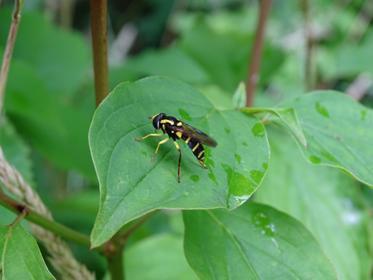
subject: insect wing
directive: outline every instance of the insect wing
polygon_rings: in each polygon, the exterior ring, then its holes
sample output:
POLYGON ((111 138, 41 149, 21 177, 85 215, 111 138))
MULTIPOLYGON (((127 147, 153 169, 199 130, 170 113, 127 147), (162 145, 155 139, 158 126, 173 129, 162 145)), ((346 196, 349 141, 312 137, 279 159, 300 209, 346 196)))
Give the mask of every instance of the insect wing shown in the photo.
POLYGON ((217 142, 205 133, 200 130, 193 127, 185 123, 183 123, 181 129, 182 127, 182 131, 181 132, 187 135, 192 138, 196 139, 202 143, 203 144, 213 147, 217 146, 217 142))

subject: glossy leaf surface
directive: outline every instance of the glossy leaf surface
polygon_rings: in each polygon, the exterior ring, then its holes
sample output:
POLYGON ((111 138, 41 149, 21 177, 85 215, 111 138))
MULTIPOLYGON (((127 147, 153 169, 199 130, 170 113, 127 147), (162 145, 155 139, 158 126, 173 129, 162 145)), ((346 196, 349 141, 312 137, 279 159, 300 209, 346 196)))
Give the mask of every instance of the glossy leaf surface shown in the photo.
POLYGON ((269 156, 268 145, 264 126, 255 118, 246 116, 242 113, 232 110, 219 111, 201 94, 185 84, 166 78, 152 77, 132 83, 124 83, 118 86, 101 105, 97 110, 93 119, 89 134, 90 148, 100 184, 101 200, 100 208, 92 234, 92 241, 94 246, 100 245, 111 237, 117 230, 130 221, 155 209, 168 208, 194 209, 199 208, 235 208, 247 200, 260 184, 265 173, 269 156), (216 148, 206 147, 206 169, 201 168, 188 147, 180 142, 183 156, 182 160, 181 183, 177 183, 177 165, 178 153, 171 141, 161 147, 158 155, 154 159, 154 151, 158 142, 165 137, 147 139, 138 143, 135 138, 151 133, 155 130, 148 118, 162 111, 174 116, 207 133, 219 143, 216 148))
POLYGON ((250 202, 231 212, 223 209, 202 211, 184 211, 185 231, 185 248, 188 261, 200 279, 337 279, 333 268, 316 241, 308 231, 299 222, 287 215, 268 206, 250 202))

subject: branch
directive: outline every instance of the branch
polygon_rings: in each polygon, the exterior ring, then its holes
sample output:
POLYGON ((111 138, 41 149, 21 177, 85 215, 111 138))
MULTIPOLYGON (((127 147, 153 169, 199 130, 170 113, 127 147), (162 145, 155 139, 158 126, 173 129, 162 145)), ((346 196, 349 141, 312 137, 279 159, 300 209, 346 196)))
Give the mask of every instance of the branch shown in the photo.
POLYGON ((358 101, 360 101, 365 95, 373 85, 373 81, 370 77, 369 75, 362 73, 352 82, 346 90, 346 93, 354 99, 358 101))
POLYGON ((91 18, 91 23, 92 45, 93 50, 94 70, 95 89, 96 99, 96 106, 98 106, 108 93, 108 78, 107 37, 107 0, 90 0, 91 18))
POLYGON ((305 52, 305 59, 304 72, 305 90, 307 91, 312 89, 314 84, 313 65, 312 66, 313 54, 313 48, 314 44, 313 39, 311 27, 309 14, 311 13, 309 11, 310 9, 308 0, 302 0, 301 3, 301 9, 303 14, 304 22, 304 30, 305 52))
POLYGON ((65 239, 73 241, 84 246, 89 247, 90 243, 89 237, 76 231, 69 228, 57 222, 51 220, 41 215, 34 211, 30 208, 23 204, 13 199, 8 196, 0 189, 0 204, 11 211, 18 215, 24 212, 26 213, 25 218, 29 221, 46 229, 65 239))
POLYGON ((12 17, 12 20, 9 31, 6 45, 5 50, 3 55, 3 59, 0 71, 0 113, 2 110, 4 101, 5 91, 6 84, 9 70, 10 63, 14 47, 15 42, 20 21, 21 15, 21 11, 23 3, 23 0, 15 0, 15 5, 12 17))
POLYGON ((265 29, 267 18, 271 5, 272 0, 260 0, 259 11, 259 16, 257 24, 256 31, 253 48, 252 48, 251 52, 249 70, 248 79, 247 77, 246 93, 247 97, 245 105, 249 107, 253 105, 255 89, 259 76, 260 61, 265 29))
POLYGON ((152 216, 158 211, 154 211, 143 216, 136 220, 128 226, 126 226, 115 235, 109 242, 105 244, 103 249, 108 261, 108 268, 110 272, 112 279, 116 279, 123 280, 125 277, 125 272, 123 264, 123 251, 129 237, 152 216))

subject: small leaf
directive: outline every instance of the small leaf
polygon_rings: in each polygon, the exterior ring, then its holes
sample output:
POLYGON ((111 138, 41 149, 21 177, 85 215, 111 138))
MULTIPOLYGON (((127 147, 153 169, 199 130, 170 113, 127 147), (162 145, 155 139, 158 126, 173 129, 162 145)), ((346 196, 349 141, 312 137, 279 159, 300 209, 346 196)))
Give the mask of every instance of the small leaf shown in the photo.
POLYGON ((245 105, 246 107, 246 91, 245 84, 244 82, 240 82, 233 96, 232 101, 233 103, 235 108, 239 109, 244 107, 245 105))
POLYGON ((220 210, 192 211, 184 211, 185 233, 185 248, 187 260, 198 275, 200 279, 326 279, 337 279, 331 265, 318 244, 309 232, 297 221, 289 216, 270 207, 255 203, 247 203, 234 211, 220 210))
POLYGON ((189 266, 184 255, 182 238, 170 235, 171 234, 164 234, 160 235, 157 235, 147 238, 136 243, 125 252, 126 256, 125 257, 126 278, 131 279, 151 280, 156 279, 174 279, 187 280, 198 279, 193 271, 189 266))
POLYGON ((9 227, 0 226, 0 247, 1 259, 0 268, 2 280, 25 279, 55 279, 49 271, 43 259, 37 244, 33 237, 19 225, 14 226, 7 226, 9 227))
POLYGON ((118 86, 98 108, 93 118, 89 134, 90 147, 100 186, 101 204, 91 237, 93 246, 98 246, 107 240, 126 223, 155 209, 165 208, 188 209, 201 208, 205 209, 222 207, 235 208, 247 200, 260 184, 266 171, 269 154, 265 129, 258 120, 233 110, 219 111, 200 93, 183 83, 169 79, 157 77, 151 77, 132 83, 124 83, 118 86), (182 160, 181 183, 177 184, 177 165, 178 153, 171 142, 163 145, 155 159, 154 152, 159 139, 148 139, 138 143, 135 138, 151 133, 155 130, 147 117, 162 112, 172 115, 204 131, 218 141, 217 148, 206 147, 206 169, 201 168, 188 147, 180 142, 183 156, 182 160))
POLYGON ((373 139, 373 111, 363 106, 356 102, 351 98, 341 93, 330 91, 319 91, 296 98, 291 104, 296 110, 308 144, 307 148, 303 149, 306 156, 311 163, 331 166, 345 170, 358 180, 370 186, 373 186, 373 151, 372 147, 373 139))
POLYGON ((279 120, 281 124, 283 124, 303 147, 307 147, 307 141, 303 132, 302 127, 299 122, 296 112, 293 108, 252 108, 242 108, 241 111, 248 114, 268 113, 272 115, 266 115, 261 121, 265 122, 269 120, 279 120))
POLYGON ((292 139, 274 129, 269 129, 269 136, 271 147, 271 158, 268 173, 260 189, 255 195, 255 200, 268 204, 289 214, 303 222, 319 242, 321 247, 336 269, 338 279, 369 279, 371 263, 368 247, 369 232, 366 225, 369 220, 369 214, 364 212, 359 206, 360 201, 354 203, 352 193, 359 192, 358 183, 350 177, 338 170, 323 166, 312 166, 301 156, 301 152, 295 148, 292 139))

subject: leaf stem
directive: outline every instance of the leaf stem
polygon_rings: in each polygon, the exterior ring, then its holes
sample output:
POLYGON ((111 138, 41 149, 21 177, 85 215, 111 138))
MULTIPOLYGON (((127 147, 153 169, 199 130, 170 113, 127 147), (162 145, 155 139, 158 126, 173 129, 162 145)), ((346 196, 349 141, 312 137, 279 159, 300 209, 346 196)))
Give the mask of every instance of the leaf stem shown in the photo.
POLYGON ((271 6, 272 0, 260 0, 259 11, 259 16, 256 28, 254 43, 253 47, 251 51, 249 70, 246 85, 246 106, 251 107, 253 104, 256 85, 259 78, 259 74, 261 55, 263 43, 265 29, 268 15, 271 6))
POLYGON ((10 227, 15 227, 21 220, 25 218, 28 213, 29 212, 25 209, 22 209, 24 210, 20 212, 16 218, 9 226, 10 227))
POLYGON ((124 280, 125 278, 125 273, 123 261, 123 254, 124 256, 123 250, 119 250, 116 254, 112 256, 107 258, 108 260, 108 269, 110 273, 111 277, 111 279, 120 280, 124 280))
POLYGON ((91 18, 91 23, 92 45, 93 50, 94 70, 95 89, 96 101, 96 106, 98 106, 108 93, 108 63, 107 52, 108 54, 107 45, 107 0, 90 0, 91 18))
POLYGON ((51 220, 39 214, 30 208, 23 204, 6 195, 1 189, 0 192, 0 204, 11 211, 19 215, 25 212, 25 218, 29 221, 43 228, 48 230, 61 237, 65 239, 73 241, 84 246, 89 247, 90 243, 89 237, 85 235, 67 227, 61 224, 51 220))
POLYGON ((0 71, 0 113, 2 110, 4 101, 5 91, 6 84, 8 76, 10 64, 15 42, 20 21, 21 15, 21 11, 23 4, 23 0, 15 0, 15 4, 14 9, 12 16, 12 20, 9 31, 5 49, 3 55, 3 59, 0 71))

